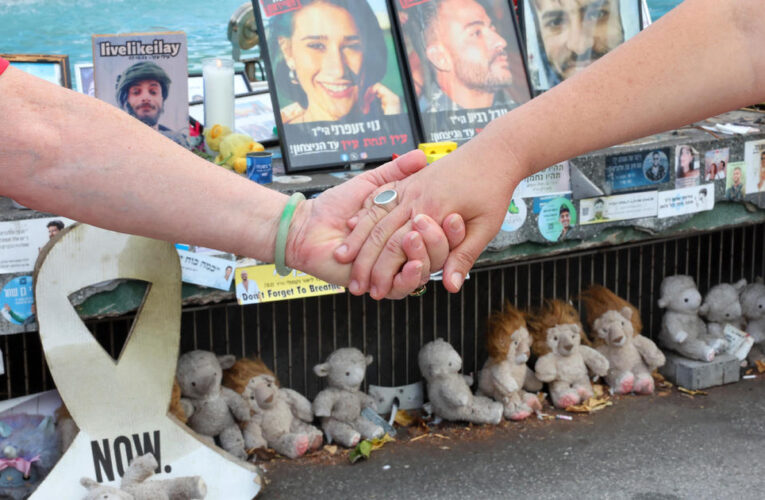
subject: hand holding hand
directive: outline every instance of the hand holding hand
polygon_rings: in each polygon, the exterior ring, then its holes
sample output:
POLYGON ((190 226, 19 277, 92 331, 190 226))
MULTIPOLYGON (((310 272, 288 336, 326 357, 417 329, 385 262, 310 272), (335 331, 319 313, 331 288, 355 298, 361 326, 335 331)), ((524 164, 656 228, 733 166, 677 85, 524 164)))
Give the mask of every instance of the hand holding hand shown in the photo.
MULTIPOLYGON (((426 166, 423 153, 413 152, 402 156, 374 170, 368 171, 324 192, 316 198, 301 203, 296 209, 287 240, 287 265, 301 270, 326 281, 347 286, 351 276, 351 263, 338 263, 333 256, 334 251, 350 233, 348 222, 361 208, 366 200, 383 186, 404 178, 426 166)), ((432 267, 431 260, 442 264, 449 252, 449 244, 460 244, 465 229, 460 218, 456 220, 457 231, 450 230, 449 239, 431 218, 422 218, 422 231, 402 234, 401 238, 389 243, 386 248, 390 254, 395 256, 400 265, 394 269, 390 267, 389 285, 384 293, 373 298, 401 298, 427 281, 432 267)))

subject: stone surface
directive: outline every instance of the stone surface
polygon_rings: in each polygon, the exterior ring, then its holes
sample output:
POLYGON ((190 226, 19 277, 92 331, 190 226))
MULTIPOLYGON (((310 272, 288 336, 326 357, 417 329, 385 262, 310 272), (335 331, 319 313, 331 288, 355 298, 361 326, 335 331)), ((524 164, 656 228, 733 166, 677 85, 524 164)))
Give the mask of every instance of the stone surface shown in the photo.
POLYGON ((728 354, 720 354, 710 363, 688 359, 678 355, 666 352, 666 363, 660 370, 661 374, 676 385, 692 390, 702 389, 736 382, 740 381, 740 360, 728 354))

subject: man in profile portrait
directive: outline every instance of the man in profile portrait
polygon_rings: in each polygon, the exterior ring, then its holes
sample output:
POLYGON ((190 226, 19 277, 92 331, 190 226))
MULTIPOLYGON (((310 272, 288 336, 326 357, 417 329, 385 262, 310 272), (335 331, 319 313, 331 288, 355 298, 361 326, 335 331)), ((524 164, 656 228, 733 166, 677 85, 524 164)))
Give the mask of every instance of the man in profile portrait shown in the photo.
POLYGON ((652 158, 651 165, 645 172, 646 178, 654 182, 661 181, 666 175, 666 169, 662 163, 661 156, 659 152, 652 152, 652 158))
POLYGON ((410 39, 419 41, 425 79, 420 98, 420 109, 425 112, 486 108, 501 104, 515 104, 506 91, 514 83, 507 51, 508 43, 497 30, 483 5, 475 0, 430 0, 416 6, 418 22, 408 22, 410 39))
POLYGON ((548 64, 548 77, 552 86, 572 76, 622 43, 625 37, 620 14, 619 0, 531 0, 541 49, 548 64))
POLYGON ((188 148, 188 141, 184 131, 175 131, 159 123, 169 93, 171 81, 164 69, 154 62, 148 61, 142 61, 129 66, 116 80, 116 99, 121 109, 172 140, 182 146, 188 148))

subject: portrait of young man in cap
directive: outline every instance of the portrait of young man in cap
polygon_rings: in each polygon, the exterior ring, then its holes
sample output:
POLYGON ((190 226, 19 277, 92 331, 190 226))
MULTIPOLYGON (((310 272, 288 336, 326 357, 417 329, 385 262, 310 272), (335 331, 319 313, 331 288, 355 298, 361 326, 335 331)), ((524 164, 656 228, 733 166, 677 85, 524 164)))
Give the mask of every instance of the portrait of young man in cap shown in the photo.
POLYGON ((152 61, 141 61, 128 67, 117 77, 115 98, 120 108, 182 146, 187 147, 187 135, 184 130, 173 130, 159 122, 164 111, 172 83, 170 78, 162 67, 152 61))

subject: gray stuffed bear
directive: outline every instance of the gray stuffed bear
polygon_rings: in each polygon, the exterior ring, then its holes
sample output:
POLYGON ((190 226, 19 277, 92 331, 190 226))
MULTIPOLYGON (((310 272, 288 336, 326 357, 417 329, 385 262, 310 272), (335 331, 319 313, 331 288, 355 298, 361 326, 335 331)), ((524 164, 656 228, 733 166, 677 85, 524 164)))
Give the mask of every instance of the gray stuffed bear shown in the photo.
MULTIPOLYGON (((256 423, 268 445, 280 454, 293 459, 303 455, 306 451, 320 448, 323 442, 322 432, 310 424, 313 420, 312 404, 305 397, 293 390, 284 388, 279 388, 274 377, 266 373, 252 378, 248 383, 242 395, 250 404, 255 413, 250 424, 256 423)), ((245 430, 245 441, 249 432, 245 430)))
POLYGON ((231 355, 217 357, 211 352, 199 350, 184 353, 179 359, 177 367, 177 378, 182 392, 181 404, 188 418, 187 425, 200 435, 209 438, 210 443, 214 445, 214 438, 218 438, 222 448, 236 457, 246 461, 247 456, 243 434, 236 421, 245 422, 250 421, 250 408, 244 399, 234 391, 221 385, 222 370, 229 368, 235 363, 235 357, 231 355))
POLYGON ((744 329, 744 321, 739 296, 748 282, 743 278, 734 284, 719 284, 711 288, 707 293, 699 310, 699 314, 707 318, 707 335, 709 342, 715 349, 716 355, 728 349, 728 342, 723 333, 726 322, 739 329, 744 329))
MULTIPOLYGON (((483 396, 474 396, 464 377, 459 373, 462 367, 462 358, 450 344, 439 338, 424 345, 419 352, 418 359, 420 371, 426 381, 428 397, 435 415, 446 420, 455 421, 464 421, 482 424, 496 424, 501 421, 504 409, 502 404, 483 396)), ((517 391, 518 387, 515 383, 510 389, 517 391)))
POLYGON ((658 302, 659 307, 666 310, 662 319, 662 324, 658 339, 660 344, 688 358, 710 362, 714 360, 716 349, 721 343, 713 338, 708 337, 706 324, 698 315, 701 304, 701 296, 692 277, 683 275, 675 275, 664 278, 660 290, 661 296, 658 302))
POLYGON ((101 484, 89 478, 82 478, 80 482, 88 491, 83 500, 192 500, 206 498, 206 486, 203 480, 198 476, 146 481, 154 472, 158 464, 153 454, 145 454, 134 459, 130 464, 122 479, 120 488, 101 484))
POLYGON ((384 436, 384 429, 361 415, 362 409, 368 407, 376 411, 376 404, 370 396, 360 390, 368 366, 373 360, 372 356, 366 356, 356 348, 342 348, 333 352, 324 363, 314 366, 314 372, 320 377, 327 377, 329 386, 318 394, 313 402, 312 408, 315 416, 321 418, 322 428, 329 443, 336 441, 346 447, 355 447, 361 438, 368 439, 378 438, 384 436))
POLYGON ((753 338, 755 343, 750 351, 748 358, 750 362, 765 361, 765 286, 761 281, 747 285, 741 293, 740 299, 743 315, 746 321, 746 330, 753 338))

